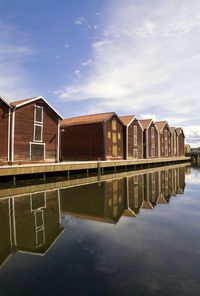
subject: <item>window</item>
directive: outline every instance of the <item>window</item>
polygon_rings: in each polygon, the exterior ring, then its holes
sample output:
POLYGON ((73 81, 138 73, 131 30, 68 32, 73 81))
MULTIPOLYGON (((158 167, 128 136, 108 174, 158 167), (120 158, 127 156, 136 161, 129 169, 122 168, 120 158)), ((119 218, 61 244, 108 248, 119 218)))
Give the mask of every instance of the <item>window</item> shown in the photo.
POLYGON ((116 120, 112 120, 112 130, 114 130, 115 132, 116 128, 116 120))
POLYGON ((35 108, 34 111, 34 121, 39 123, 43 123, 43 107, 36 105, 33 107, 35 108))
POLYGON ((36 105, 34 107, 34 126, 33 137, 33 141, 40 142, 42 142, 43 128, 43 107, 36 105))
POLYGON ((138 184, 138 175, 135 175, 134 178, 134 184, 138 184))
POLYGON ((34 141, 37 141, 42 142, 42 134, 43 126, 41 125, 35 124, 34 127, 34 141))
POLYGON ((133 158, 138 158, 138 149, 133 149, 133 158))
POLYGON ((138 186, 136 187, 134 187, 134 207, 137 208, 138 206, 138 186))
POLYGON ((134 126, 134 144, 136 147, 137 143, 137 126, 134 126))
POLYGON ((112 153, 113 157, 117 156, 117 146, 115 144, 112 148, 112 153))
POLYGON ((154 142, 154 127, 151 127, 151 131, 152 145, 156 144, 154 142))
POLYGON ((152 157, 155 157, 155 147, 156 146, 152 145, 152 149, 151 154, 152 157))
POLYGON ((122 139, 121 138, 121 133, 118 133, 118 140, 122 139))
POLYGON ((108 139, 111 139, 111 132, 109 130, 107 134, 108 135, 108 139))
POLYGON ((112 142, 115 143, 117 142, 116 133, 112 133, 112 142))

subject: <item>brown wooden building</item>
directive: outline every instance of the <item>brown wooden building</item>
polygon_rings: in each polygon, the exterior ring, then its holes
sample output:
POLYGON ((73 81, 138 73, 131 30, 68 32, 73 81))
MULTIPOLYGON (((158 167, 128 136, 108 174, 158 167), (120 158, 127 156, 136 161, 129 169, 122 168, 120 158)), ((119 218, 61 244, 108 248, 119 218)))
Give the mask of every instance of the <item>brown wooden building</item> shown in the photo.
POLYGON ((167 121, 159 121, 155 123, 159 131, 159 139, 158 143, 159 147, 159 157, 169 157, 173 156, 172 145, 171 140, 172 142, 172 133, 168 124, 167 121))
POLYGON ((99 114, 76 117, 67 119, 61 121, 61 155, 63 160, 97 160, 100 158, 101 160, 118 159, 124 159, 124 143, 123 130, 124 126, 122 122, 115 112, 111 113, 103 113, 99 114))
POLYGON ((159 147, 158 143, 159 139, 159 132, 157 127, 152 119, 148 119, 144 120, 140 120, 140 124, 142 125, 143 129, 143 158, 155 158, 159 157, 159 147))
POLYGON ((178 142, 177 149, 178 156, 184 156, 184 146, 185 136, 182 128, 178 127, 180 128, 176 128, 177 132, 178 139, 177 144, 178 142))
POLYGON ((60 155, 60 121, 63 117, 42 97, 35 97, 35 98, 13 102, 10 104, 13 108, 12 113, 11 143, 11 161, 14 162, 22 161, 23 162, 32 162, 43 161, 52 162, 59 161, 60 155))
POLYGON ((10 119, 11 107, 9 103, 4 97, 0 95, 0 162, 3 161, 9 161, 10 149, 10 119))
POLYGON ((178 133, 176 128, 174 127, 170 127, 171 132, 171 136, 172 140, 171 139, 172 145, 172 156, 178 156, 178 149, 177 151, 178 143, 178 133))
POLYGON ((124 148, 125 155, 125 159, 130 159, 137 158, 142 159, 143 157, 143 128, 139 121, 135 116, 122 116, 124 117, 120 117, 120 118, 124 125, 125 149, 124 148))

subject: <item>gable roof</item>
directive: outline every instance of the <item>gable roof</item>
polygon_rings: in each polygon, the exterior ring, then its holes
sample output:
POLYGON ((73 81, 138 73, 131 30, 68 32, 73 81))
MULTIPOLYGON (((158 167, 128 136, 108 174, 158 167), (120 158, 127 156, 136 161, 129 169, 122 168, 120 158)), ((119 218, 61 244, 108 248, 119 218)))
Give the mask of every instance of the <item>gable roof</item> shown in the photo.
POLYGON ((111 117, 117 114, 114 112, 110 112, 108 113, 104 113, 94 114, 83 116, 76 117, 65 119, 61 121, 61 127, 68 126, 72 126, 86 124, 99 123, 104 122, 111 117))
POLYGON ((21 100, 9 103, 15 108, 18 108, 23 106, 32 102, 34 102, 41 99, 42 100, 58 115, 58 118, 59 116, 62 120, 63 118, 48 102, 43 98, 45 97, 39 96, 37 97, 31 98, 29 99, 21 100))
POLYGON ((147 119, 143 120, 139 120, 139 121, 141 124, 143 128, 144 129, 148 129, 150 125, 153 120, 151 119, 147 119))
POLYGON ((161 132, 165 125, 168 124, 167 121, 159 121, 155 122, 155 123, 159 131, 160 132, 161 132))
POLYGON ((138 121, 135 115, 130 115, 132 116, 125 116, 119 117, 123 124, 127 127, 129 127, 129 125, 134 121, 132 120, 137 120, 139 124, 139 125, 143 131, 143 128, 139 120, 138 121))
POLYGON ((6 98, 4 96, 0 95, 0 99, 10 108, 12 108, 10 104, 6 98))
POLYGON ((180 135, 181 131, 185 137, 182 127, 181 129, 181 127, 180 127, 178 128, 176 128, 178 135, 180 135))
POLYGON ((132 121, 133 120, 136 118, 135 115, 131 115, 133 116, 124 116, 120 117, 121 120, 125 126, 128 126, 132 121))

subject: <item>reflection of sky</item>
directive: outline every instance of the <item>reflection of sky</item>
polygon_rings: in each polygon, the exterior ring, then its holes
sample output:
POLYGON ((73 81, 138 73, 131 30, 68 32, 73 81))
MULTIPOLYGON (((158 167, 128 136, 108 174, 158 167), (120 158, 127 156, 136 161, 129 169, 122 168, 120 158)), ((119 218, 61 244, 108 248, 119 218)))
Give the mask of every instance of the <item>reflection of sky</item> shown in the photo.
MULTIPOLYGON (((0 284, 2 292, 7 291, 7 295, 16 295, 19 290, 25 295, 54 295, 62 292, 66 295, 193 295, 199 295, 200 286, 199 282, 200 244, 200 200, 199 196, 200 184, 187 182, 184 194, 171 198, 169 204, 165 205, 161 204, 156 206, 154 210, 141 210, 140 215, 136 218, 122 217, 117 225, 113 225, 74 218, 67 216, 63 221, 63 226, 67 229, 44 257, 16 253, 0 272, 0 284)), ((191 178, 196 175, 199 179, 200 172, 192 170, 191 178)))

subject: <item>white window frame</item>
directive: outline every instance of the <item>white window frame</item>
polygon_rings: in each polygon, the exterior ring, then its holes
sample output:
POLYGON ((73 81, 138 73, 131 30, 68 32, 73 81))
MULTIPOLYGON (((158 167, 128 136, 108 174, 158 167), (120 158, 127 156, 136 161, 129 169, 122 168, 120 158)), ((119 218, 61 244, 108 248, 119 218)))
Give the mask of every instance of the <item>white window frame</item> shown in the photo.
POLYGON ((45 153, 46 149, 45 145, 46 147, 45 143, 37 142, 30 142, 30 161, 32 161, 31 156, 31 144, 36 144, 45 146, 44 147, 44 162, 45 160, 45 153))
MULTIPOLYGON (((33 201, 32 200, 34 199, 34 195, 38 194, 37 193, 31 194, 30 196, 30 200, 31 212, 32 212, 46 208, 46 192, 42 192, 44 193, 44 207, 36 208, 38 209, 33 209, 33 201)), ((38 192, 39 195, 40 192, 38 192)))
POLYGON ((137 127, 138 126, 134 125, 134 146, 137 146, 137 127))
POLYGON ((43 124, 43 107, 42 107, 38 105, 34 105, 34 123, 36 123, 43 124), (36 120, 36 112, 37 108, 38 108, 42 109, 42 121, 40 122, 36 120))
POLYGON ((138 149, 133 149, 133 158, 137 159, 138 157, 138 149))
POLYGON ((154 157, 155 157, 155 145, 152 145, 151 150, 151 156, 154 157))
POLYGON ((138 184, 138 175, 134 175, 134 184, 138 184))
POLYGON ((43 139, 43 125, 36 123, 34 123, 34 129, 33 141, 37 142, 42 143, 43 139), (35 137, 35 133, 36 127, 35 129, 36 126, 40 126, 41 128, 41 140, 36 140, 35 137))
POLYGON ((138 186, 135 186, 134 189, 134 207, 137 208, 138 208, 138 186))

